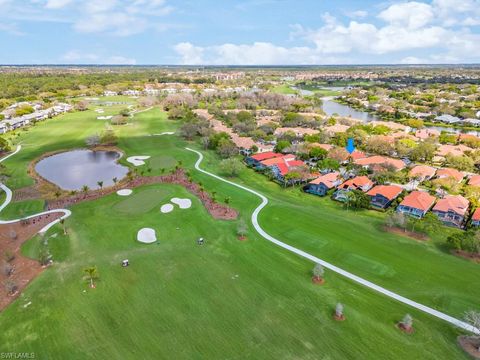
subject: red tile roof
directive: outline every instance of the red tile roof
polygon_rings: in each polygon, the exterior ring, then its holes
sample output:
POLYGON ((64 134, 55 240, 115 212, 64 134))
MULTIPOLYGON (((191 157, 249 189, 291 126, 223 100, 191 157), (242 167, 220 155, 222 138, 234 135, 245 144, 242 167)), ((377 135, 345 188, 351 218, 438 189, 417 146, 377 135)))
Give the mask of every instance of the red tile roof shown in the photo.
POLYGON ((262 161, 268 159, 280 157, 284 156, 283 155, 283 154, 272 152, 263 152, 265 153, 260 153, 250 156, 253 159, 258 161, 262 161))
POLYGON ((400 187, 395 185, 379 185, 368 191, 367 195, 374 196, 378 194, 381 195, 390 200, 393 200, 400 195, 400 193, 404 190, 400 187))
POLYGON ((437 174, 436 174, 438 178, 446 178, 451 177, 455 179, 458 182, 462 181, 463 177, 464 179, 464 174, 461 172, 455 169, 449 168, 444 168, 437 170, 437 174))
POLYGON ((339 172, 333 172, 319 177, 310 182, 310 184, 318 184, 322 183, 324 184, 330 189, 334 187, 336 182, 340 179, 340 175, 339 172))
POLYGON ((299 167, 306 166, 306 165, 303 161, 299 160, 293 160, 291 161, 285 161, 282 163, 280 163, 276 164, 282 176, 284 176, 289 173, 291 169, 295 167, 299 167))
POLYGON ((366 176, 358 176, 345 182, 341 187, 344 189, 356 189, 367 186, 373 186, 374 183, 366 176))
POLYGON ((417 176, 423 179, 430 178, 434 176, 437 170, 434 168, 429 166, 423 165, 417 165, 411 169, 409 173, 410 177, 417 177, 417 176))
POLYGON ((261 165, 262 164, 265 166, 270 166, 282 163, 286 161, 291 161, 295 160, 295 155, 289 154, 287 155, 283 155, 280 157, 271 158, 261 161, 261 165))
POLYGON ((354 161, 357 160, 366 158, 367 156, 366 154, 360 151, 355 151, 351 153, 350 156, 354 161))
POLYGON ((396 170, 400 170, 404 168, 406 166, 404 162, 402 160, 390 158, 382 156, 376 155, 378 156, 374 156, 361 159, 355 160, 355 163, 362 166, 367 166, 376 165, 387 164, 393 166, 396 170))
POLYGON ((406 206, 424 211, 428 211, 432 207, 435 202, 436 198, 426 192, 420 191, 413 191, 404 198, 400 205, 406 206))
POLYGON ((439 200, 435 206, 434 206, 433 210, 437 211, 448 212, 449 210, 454 212, 459 215, 464 216, 468 209, 469 205, 469 201, 464 197, 459 195, 455 196, 452 195, 448 195, 444 198, 439 200))
POLYGON ((472 216, 472 220, 475 221, 480 221, 480 208, 477 208, 472 216))
POLYGON ((474 175, 470 177, 468 184, 474 186, 480 186, 480 175, 474 175))

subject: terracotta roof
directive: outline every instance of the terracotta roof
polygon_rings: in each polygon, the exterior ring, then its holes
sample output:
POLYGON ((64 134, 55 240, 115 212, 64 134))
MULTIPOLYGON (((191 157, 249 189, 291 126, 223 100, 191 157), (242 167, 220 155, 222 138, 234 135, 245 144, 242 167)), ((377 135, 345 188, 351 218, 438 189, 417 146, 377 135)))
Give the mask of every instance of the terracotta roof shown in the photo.
POLYGON ((289 173, 291 169, 295 167, 299 167, 306 166, 304 162, 300 160, 293 160, 291 161, 285 161, 281 163, 276 164, 282 176, 284 176, 289 173))
POLYGON ((259 161, 262 161, 268 159, 280 157, 284 156, 283 155, 283 154, 272 152, 267 152, 263 153, 260 153, 250 156, 252 159, 259 161))
POLYGON ((324 184, 330 189, 334 187, 336 182, 339 180, 340 176, 339 172, 333 172, 319 177, 310 182, 310 184, 318 184, 322 183, 324 184))
POLYGON ((400 194, 403 190, 401 187, 394 185, 379 185, 377 186, 376 186, 367 193, 367 195, 374 196, 378 194, 382 195, 387 198, 387 199, 392 200, 399 196, 400 194))
POLYGON ((472 176, 471 176, 468 182, 469 185, 476 186, 480 186, 480 175, 474 175, 472 176))
POLYGON ((477 208, 473 214, 472 216, 472 220, 475 221, 480 221, 480 208, 477 208))
POLYGON ((404 198, 400 205, 406 206, 424 211, 428 211, 432 207, 435 202, 436 198, 426 192, 420 191, 413 191, 404 198))
POLYGON ((458 182, 462 181, 463 177, 464 179, 464 174, 461 172, 455 169, 449 168, 444 168, 437 170, 437 174, 436 174, 438 178, 446 178, 450 177, 455 179, 458 182))
POLYGON ((295 127, 292 128, 288 127, 280 127, 275 130, 274 134, 277 135, 283 134, 290 131, 294 132, 297 136, 301 136, 308 135, 316 134, 320 131, 309 128, 295 127))
POLYGON ((434 168, 429 166, 423 165, 417 165, 411 169, 409 173, 410 177, 421 177, 422 179, 429 178, 433 177, 435 174, 437 170, 434 168))
POLYGON ((310 147, 314 148, 315 147, 321 148, 327 151, 329 151, 335 146, 328 144, 312 143, 311 142, 310 147))
POLYGON ((467 151, 472 151, 473 149, 467 146, 461 144, 459 145, 451 145, 445 144, 447 145, 441 145, 438 149, 436 153, 438 156, 442 156, 444 157, 449 154, 453 155, 454 156, 461 156, 467 151))
POLYGON ((355 151, 350 154, 350 156, 354 161, 357 160, 366 158, 367 156, 366 154, 360 151, 355 150, 355 151))
POLYGON ((469 204, 468 200, 462 196, 458 195, 454 196, 452 195, 448 195, 444 198, 439 200, 432 210, 436 211, 440 211, 445 212, 452 211, 459 215, 464 216, 468 210, 469 204))
POLYGON ((366 176, 359 176, 345 182, 342 186, 343 189, 357 189, 361 187, 368 186, 373 186, 373 182, 366 176))
POLYGON ((416 137, 420 139, 426 139, 433 136, 439 136, 440 134, 441 133, 437 130, 433 129, 420 129, 415 132, 415 137, 416 137))
POLYGON ((280 157, 271 158, 261 161, 261 165, 262 164, 265 166, 270 166, 282 163, 286 161, 291 161, 295 160, 295 155, 289 154, 288 155, 284 155, 280 157))
POLYGON ((392 166, 397 170, 403 169, 406 165, 405 164, 402 160, 385 157, 377 155, 378 156, 374 156, 355 160, 355 163, 362 166, 379 165, 383 164, 387 164, 392 166))

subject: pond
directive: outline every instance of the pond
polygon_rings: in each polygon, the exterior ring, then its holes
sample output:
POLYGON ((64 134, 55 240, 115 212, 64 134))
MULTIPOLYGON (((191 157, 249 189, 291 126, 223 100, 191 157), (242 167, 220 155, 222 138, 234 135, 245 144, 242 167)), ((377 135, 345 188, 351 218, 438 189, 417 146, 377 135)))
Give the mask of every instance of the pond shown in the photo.
POLYGON ((45 179, 64 190, 81 190, 83 186, 87 186, 91 189, 99 189, 98 182, 103 182, 103 187, 114 185, 113 178, 121 179, 126 176, 129 170, 128 168, 117 163, 117 160, 121 157, 120 153, 113 151, 76 150, 57 154, 45 158, 38 162, 35 167, 36 172, 45 179))
MULTIPOLYGON (((323 103, 322 108, 327 116, 332 116, 333 114, 337 114, 343 117, 351 117, 355 119, 359 119, 364 122, 377 121, 382 121, 382 118, 380 117, 365 111, 357 110, 347 105, 341 104, 334 101, 332 97, 326 97, 322 98, 323 103)), ((452 127, 448 127, 434 126, 427 125, 426 128, 433 129, 443 132, 442 131, 459 134, 462 133, 478 136, 480 136, 480 131, 461 129, 452 127)))

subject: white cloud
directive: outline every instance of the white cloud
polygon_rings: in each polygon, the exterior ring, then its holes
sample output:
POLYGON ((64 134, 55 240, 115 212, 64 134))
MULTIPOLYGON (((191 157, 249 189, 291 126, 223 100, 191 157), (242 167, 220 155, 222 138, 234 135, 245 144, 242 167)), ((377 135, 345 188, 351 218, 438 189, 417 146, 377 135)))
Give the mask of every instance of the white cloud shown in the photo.
POLYGON ((12 23, 0 23, 0 32, 5 32, 12 35, 19 36, 26 35, 20 30, 19 30, 17 25, 12 23))
POLYGON ((133 65, 137 63, 135 59, 116 55, 104 56, 100 55, 96 53, 90 53, 77 50, 71 50, 64 54, 61 58, 62 62, 74 64, 96 64, 119 65, 133 65))
POLYGON ((64 7, 72 3, 72 0, 47 0, 45 7, 48 9, 59 9, 64 7))
POLYGON ((348 13, 347 16, 351 17, 352 18, 364 18, 368 16, 368 12, 364 10, 356 10, 358 11, 353 11, 348 13))
MULTIPOLYGON (((409 54, 398 60, 403 63, 444 62, 476 62, 480 61, 480 34, 471 31, 467 28, 455 28, 444 26, 435 18, 435 14, 439 14, 439 5, 443 10, 450 4, 449 0, 438 0, 431 5, 418 2, 409 2, 390 5, 376 16, 385 23, 379 25, 367 22, 351 21, 345 24, 326 12, 322 17, 324 25, 316 29, 306 29, 297 24, 293 25, 289 41, 305 40, 309 46, 285 47, 266 42, 256 42, 249 44, 219 44, 202 47, 188 42, 179 44, 173 48, 179 56, 181 64, 266 64, 301 64, 354 63, 366 58, 375 63, 381 62, 379 57, 404 53, 409 54), (431 55, 425 58, 417 58, 414 53, 419 50, 429 50, 431 55)), ((469 8, 470 0, 460 0, 466 4, 457 9, 457 13, 465 12, 469 8)))
POLYGON ((407 3, 393 4, 378 15, 379 18, 395 26, 401 27, 405 26, 412 29, 416 29, 424 26, 430 23, 434 16, 433 9, 429 4, 416 2, 405 2, 407 3))

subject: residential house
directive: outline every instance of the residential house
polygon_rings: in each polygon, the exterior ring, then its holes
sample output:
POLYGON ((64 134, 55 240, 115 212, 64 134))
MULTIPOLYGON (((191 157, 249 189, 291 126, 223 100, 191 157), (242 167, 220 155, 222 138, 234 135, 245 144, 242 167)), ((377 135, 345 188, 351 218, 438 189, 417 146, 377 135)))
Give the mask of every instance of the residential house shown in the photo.
POLYGON ((432 137, 436 137, 440 136, 440 132, 438 130, 425 128, 426 129, 418 129, 415 133, 415 137, 421 140, 424 140, 432 137))
MULTIPOLYGON (((272 165, 270 168, 275 179, 280 182, 285 183, 285 179, 286 175, 295 170, 300 170, 300 172, 304 172, 308 171, 308 167, 303 161, 294 159, 288 160, 283 159, 285 158, 278 158, 283 160, 272 165)), ((301 182, 306 179, 298 179, 296 180, 291 180, 286 183, 289 185, 296 183, 301 182)))
POLYGON ((246 164, 260 170, 261 169, 266 167, 261 163, 261 162, 268 159, 279 158, 284 156, 283 154, 272 152, 263 152, 265 153, 260 153, 246 157, 245 160, 246 164))
POLYGON ((473 186, 480 187, 480 175, 473 175, 469 178, 468 183, 468 185, 473 186))
POLYGON ((333 199, 342 202, 346 202, 349 191, 358 190, 365 192, 369 191, 374 185, 373 181, 372 181, 366 176, 358 176, 349 180, 338 186, 337 191, 333 195, 333 199))
POLYGON ((437 170, 436 177, 439 179, 453 178, 457 183, 460 183, 463 179, 465 175, 461 172, 455 169, 451 168, 443 168, 437 170))
POLYGON ((374 188, 367 192, 367 194, 370 198, 370 203, 373 208, 382 209, 389 207, 392 202, 401 194, 403 190, 400 186, 394 185, 379 185, 374 187, 374 188))
POLYGON ((118 94, 117 92, 108 90, 105 90, 103 93, 104 96, 117 96, 118 94))
POLYGON ((457 227, 462 228, 465 222, 469 206, 469 201, 461 195, 446 195, 444 198, 439 200, 432 210, 445 225, 457 227))
POLYGON ((445 115, 437 116, 435 119, 435 121, 444 123, 449 124, 457 124, 462 122, 462 120, 460 118, 446 114, 445 115))
POLYGON ((378 156, 373 156, 359 159, 354 161, 357 165, 363 166, 365 168, 371 168, 369 169, 377 168, 380 166, 390 166, 397 171, 401 170, 407 166, 402 160, 376 155, 378 156))
POLYGON ((343 182, 339 172, 333 172, 326 174, 315 179, 311 181, 306 185, 305 185, 303 189, 305 192, 320 196, 325 196, 329 190, 335 188, 343 182))
POLYGON ((473 151, 473 149, 469 147, 462 144, 457 145, 453 145, 445 144, 446 145, 442 145, 436 150, 436 155, 441 157, 445 157, 450 154, 450 155, 455 156, 460 156, 464 155, 465 152, 469 151, 473 151))
POLYGON ((471 225, 475 227, 480 227, 480 208, 477 208, 473 214, 472 217, 471 221, 471 225))
POLYGON ((421 182, 432 179, 435 175, 437 171, 437 169, 436 168, 424 165, 417 165, 410 170, 409 175, 410 178, 418 179, 421 182))
POLYGON ((306 136, 304 135, 309 135, 318 134, 318 132, 320 131, 309 128, 295 127, 282 127, 275 129, 274 134, 276 136, 280 136, 284 134, 289 132, 293 132, 294 133, 296 137, 300 138, 306 136))
POLYGON ((404 214, 417 218, 423 218, 427 212, 431 209, 435 202, 436 198, 426 192, 420 191, 413 191, 404 198, 397 208, 397 211, 404 214))
POLYGON ((6 122, 2 122, 4 121, 0 122, 0 134, 3 134, 7 132, 7 126, 6 122))

